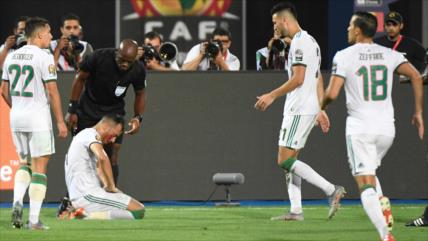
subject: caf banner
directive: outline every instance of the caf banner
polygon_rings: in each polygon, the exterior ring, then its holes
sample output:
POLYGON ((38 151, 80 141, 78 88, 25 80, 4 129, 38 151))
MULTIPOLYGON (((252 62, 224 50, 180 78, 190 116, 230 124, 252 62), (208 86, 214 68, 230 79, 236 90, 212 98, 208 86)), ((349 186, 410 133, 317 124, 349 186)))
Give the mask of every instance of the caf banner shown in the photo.
POLYGON ((231 32, 232 38, 232 43, 229 51, 242 60, 242 28, 243 30, 242 14, 243 0, 130 0, 128 1, 120 1, 119 11, 120 15, 119 26, 116 26, 120 39, 130 38, 136 40, 141 47, 143 43, 144 34, 151 31, 155 31, 162 35, 164 42, 169 41, 176 44, 179 52, 177 59, 180 65, 183 61, 187 52, 195 45, 208 39, 213 30, 217 27, 221 27, 231 32))
POLYGON ((9 190, 13 189, 14 183, 14 175, 19 167, 19 160, 17 155, 15 149, 12 139, 10 127, 10 122, 9 115, 10 109, 2 98, 0 98, 0 190, 9 190))

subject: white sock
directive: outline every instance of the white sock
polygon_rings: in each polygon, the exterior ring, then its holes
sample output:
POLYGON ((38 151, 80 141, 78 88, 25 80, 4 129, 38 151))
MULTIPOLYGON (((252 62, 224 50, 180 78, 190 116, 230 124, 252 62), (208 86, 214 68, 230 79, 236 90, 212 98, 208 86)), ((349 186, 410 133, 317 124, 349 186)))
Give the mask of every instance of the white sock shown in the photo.
POLYGON ((329 182, 320 175, 315 171, 308 165, 298 160, 297 159, 291 168, 292 172, 298 175, 305 180, 313 185, 317 186, 318 187, 324 191, 327 196, 331 195, 334 191, 335 189, 334 185, 329 182))
POLYGON ((363 206, 364 209, 367 215, 371 221, 375 226, 380 235, 381 239, 382 239, 387 235, 389 231, 388 230, 387 224, 384 217, 382 213, 381 204, 380 206, 379 198, 374 188, 366 188, 361 194, 361 199, 363 206))
POLYGON ((292 213, 299 214, 303 212, 302 210, 301 193, 301 177, 295 174, 287 172, 285 175, 286 175, 287 185, 287 189, 289 197, 290 203, 290 212, 292 213))
POLYGON ((376 175, 376 191, 377 193, 379 198, 382 197, 383 197, 383 192, 378 178, 376 175))
POLYGON ((21 167, 16 173, 14 179, 14 186, 13 205, 17 202, 22 205, 23 205, 23 199, 27 189, 30 184, 31 180, 31 175, 28 167, 21 167))
POLYGON ((99 212, 95 212, 89 213, 88 217, 85 219, 93 219, 104 220, 119 219, 123 219, 130 220, 134 219, 134 217, 130 211, 126 210, 114 209, 116 210, 105 211, 99 212))
POLYGON ((34 224, 39 222, 39 216, 42 204, 46 194, 46 188, 47 178, 45 174, 37 173, 33 173, 32 176, 32 180, 29 189, 30 204, 29 219, 30 223, 34 224))

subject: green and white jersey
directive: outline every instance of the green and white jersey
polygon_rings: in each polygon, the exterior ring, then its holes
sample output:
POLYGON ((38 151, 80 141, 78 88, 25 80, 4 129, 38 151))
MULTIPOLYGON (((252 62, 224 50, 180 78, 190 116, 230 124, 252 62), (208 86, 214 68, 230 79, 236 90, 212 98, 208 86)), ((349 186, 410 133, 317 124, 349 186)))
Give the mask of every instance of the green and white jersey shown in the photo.
POLYGON ((332 74, 345 78, 346 103, 348 112, 346 131, 346 135, 357 134, 370 134, 391 136, 395 136, 394 115, 394 111, 391 97, 393 74, 397 67, 403 63, 407 62, 406 58, 400 53, 388 48, 373 43, 369 44, 358 43, 343 50, 337 52, 333 60, 332 74))
POLYGON ((101 187, 100 180, 97 173, 97 159, 90 148, 91 144, 97 143, 102 144, 101 140, 97 131, 93 128, 86 128, 78 133, 73 139, 67 152, 64 165, 65 169, 65 179, 69 194, 71 199, 75 199, 83 196, 92 190, 96 189, 101 187))
POLYGON ((303 84, 287 94, 287 95, 284 107, 284 115, 312 115, 317 114, 320 110, 319 102, 317 94, 317 84, 319 71, 321 60, 321 55, 319 47, 315 39, 305 31, 302 30, 295 34, 290 45, 287 68, 289 77, 290 79, 293 75, 292 67, 296 65, 302 65, 306 67, 304 82, 303 84))
POLYGON ((11 100, 12 104, 10 115, 11 130, 15 131, 30 132, 52 130, 52 124, 49 106, 49 102, 44 84, 50 81, 56 81, 57 77, 53 56, 45 50, 33 45, 26 45, 8 55, 5 61, 2 76, 3 81, 9 82, 11 100))

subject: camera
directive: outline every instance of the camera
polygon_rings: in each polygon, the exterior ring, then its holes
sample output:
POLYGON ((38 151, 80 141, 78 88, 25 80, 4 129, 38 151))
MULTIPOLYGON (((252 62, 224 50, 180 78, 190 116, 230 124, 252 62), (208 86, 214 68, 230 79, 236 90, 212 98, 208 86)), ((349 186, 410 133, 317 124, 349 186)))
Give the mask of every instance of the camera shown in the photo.
POLYGON ((80 54, 84 49, 84 48, 83 44, 80 43, 79 38, 79 37, 74 35, 70 35, 68 38, 68 39, 72 46, 74 52, 78 54, 80 54))
POLYGON ((205 56, 209 58, 214 59, 219 53, 220 52, 224 51, 223 50, 222 42, 217 40, 213 40, 209 41, 205 48, 205 56))
POLYGON ((15 45, 12 46, 12 49, 18 49, 27 44, 27 39, 24 34, 20 33, 21 34, 16 34, 15 37, 15 45))
POLYGON ((178 50, 175 44, 171 42, 166 42, 162 44, 159 49, 159 56, 161 60, 167 62, 171 62, 175 60, 177 56, 178 50))
POLYGON ((288 45, 284 40, 280 39, 274 39, 272 42, 272 46, 271 51, 272 49, 273 53, 277 53, 281 52, 287 48, 288 46, 288 45))
POLYGON ((144 45, 142 46, 144 53, 142 57, 139 59, 141 60, 145 63, 146 63, 150 60, 154 59, 154 58, 159 60, 159 55, 154 47, 149 44, 150 45, 144 45))

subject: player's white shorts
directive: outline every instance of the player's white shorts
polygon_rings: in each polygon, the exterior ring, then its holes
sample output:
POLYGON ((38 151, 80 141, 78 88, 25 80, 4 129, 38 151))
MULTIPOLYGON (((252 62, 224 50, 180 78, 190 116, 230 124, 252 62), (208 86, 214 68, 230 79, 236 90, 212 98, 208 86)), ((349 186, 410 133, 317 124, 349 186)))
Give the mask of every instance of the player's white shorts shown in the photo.
POLYGON ((356 135, 347 135, 346 138, 347 147, 348 159, 353 176, 366 175, 376 175, 376 169, 381 165, 381 161, 393 143, 394 137, 382 135, 375 135, 360 134, 356 135))
POLYGON ((131 200, 131 197, 123 193, 110 193, 101 188, 97 188, 83 196, 74 200, 72 199, 72 203, 73 207, 78 208, 84 208, 88 212, 99 212, 108 211, 116 209, 126 210, 131 200))
POLYGON ((278 145, 293 149, 299 149, 303 148, 310 133, 315 124, 316 119, 316 115, 285 115, 282 122, 281 129, 279 133, 279 140, 278 145))
POLYGON ((47 155, 50 155, 55 153, 54 137, 52 129, 47 131, 27 132, 12 131, 12 138, 17 152, 20 156, 22 160, 29 155, 32 157, 39 157, 47 155))

